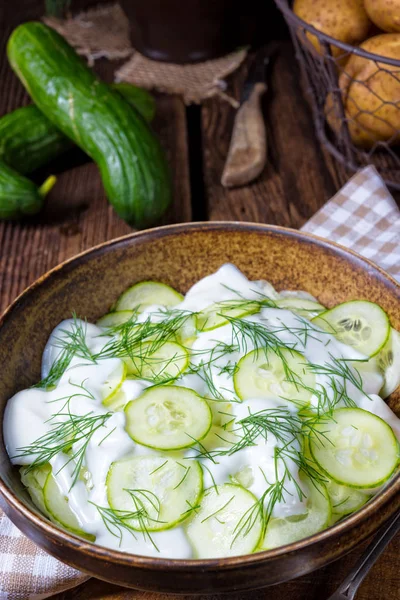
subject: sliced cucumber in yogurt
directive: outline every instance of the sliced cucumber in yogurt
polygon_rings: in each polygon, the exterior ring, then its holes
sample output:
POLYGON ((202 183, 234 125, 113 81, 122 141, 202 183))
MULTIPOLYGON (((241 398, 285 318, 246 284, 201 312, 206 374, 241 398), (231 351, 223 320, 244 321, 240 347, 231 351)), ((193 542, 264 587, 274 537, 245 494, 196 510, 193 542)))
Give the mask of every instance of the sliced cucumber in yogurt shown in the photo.
POLYGON ((383 398, 387 398, 391 394, 399 387, 400 383, 400 333, 391 327, 389 337, 387 342, 376 358, 379 367, 383 374, 384 382, 380 394, 383 398))
POLYGON ((144 281, 131 287, 120 296, 115 306, 115 311, 137 310, 141 312, 147 307, 153 305, 169 307, 175 306, 183 301, 183 296, 171 287, 163 283, 152 281, 144 281))
POLYGON ((259 312, 260 308, 260 303, 251 301, 237 300, 226 300, 213 304, 200 312, 197 317, 197 327, 199 331, 207 331, 212 330, 228 323, 228 318, 239 318, 259 312))
POLYGON ((135 312, 130 310, 120 310, 122 311, 111 312, 107 314, 100 318, 97 322, 97 326, 106 328, 110 328, 115 327, 128 322, 135 316, 135 312))
POLYGON ((27 488, 32 501, 39 510, 45 514, 48 514, 44 500, 43 489, 48 476, 51 471, 51 466, 47 464, 39 467, 28 468, 24 466, 20 468, 21 481, 27 488))
POLYGON ((138 398, 128 403, 125 408, 126 424, 126 430, 132 439, 138 443, 159 450, 174 450, 189 447, 206 436, 212 425, 212 413, 206 400, 190 389, 182 387, 168 385, 148 389, 138 398))
POLYGON ((328 332, 333 334, 338 340, 353 347, 361 353, 370 357, 376 355, 385 345, 388 340, 390 332, 390 323, 387 314, 376 304, 368 301, 360 300, 357 300, 343 303, 313 318, 312 322, 328 332))
POLYGON ((301 405, 308 405, 315 386, 315 375, 307 367, 307 360, 301 353, 282 347, 274 349, 257 349, 245 355, 239 362, 234 378, 235 390, 240 399, 245 400, 251 398, 283 398, 301 405))
POLYGON ((324 485, 319 483, 317 488, 307 477, 301 475, 301 484, 307 498, 307 510, 304 514, 294 515, 284 518, 272 518, 267 525, 265 536, 258 550, 267 550, 288 544, 315 534, 328 526, 331 518, 331 505, 327 491, 324 485))
POLYGON ((368 501, 369 497, 365 492, 339 484, 334 481, 329 481, 326 486, 332 505, 332 514, 334 518, 345 516, 358 510, 368 501))
POLYGON ((290 296, 286 296, 288 297, 281 298, 275 301, 277 307, 283 309, 287 309, 293 312, 298 314, 303 317, 310 319, 323 312, 327 310, 325 307, 316 301, 307 299, 290 296))
POLYGON ((51 471, 47 477, 43 490, 43 497, 46 510, 54 521, 75 534, 90 540, 94 541, 95 537, 82 530, 77 518, 69 506, 67 497, 63 495, 59 488, 55 478, 51 471))
POLYGON ((326 474, 337 483, 354 488, 373 488, 381 485, 390 478, 399 463, 399 445, 391 427, 379 417, 365 410, 356 408, 342 408, 333 412, 330 418, 322 417, 320 422, 316 421, 310 437, 310 449, 314 459, 326 474))
POLYGON ((141 531, 159 531, 171 528, 186 519, 197 505, 202 491, 203 483, 202 469, 197 461, 177 461, 167 456, 141 456, 122 460, 112 464, 107 476, 107 496, 110 507, 116 511, 125 511, 132 514, 132 518, 126 519, 125 523, 133 529, 141 531))
POLYGON ((106 405, 110 403, 113 396, 117 393, 126 377, 127 369, 125 363, 119 360, 116 366, 106 378, 103 383, 101 390, 101 398, 102 402, 106 405))
POLYGON ((240 486, 233 484, 225 484, 207 489, 200 500, 200 506, 186 528, 187 535, 194 551, 195 557, 201 559, 235 556, 252 553, 258 544, 262 531, 262 520, 260 512, 257 508, 257 499, 252 493, 240 486), (253 515, 250 526, 248 520, 249 514, 253 515))
POLYGON ((130 357, 125 359, 129 374, 141 379, 151 380, 157 383, 177 378, 183 371, 187 369, 189 362, 189 355, 186 349, 180 344, 173 342, 166 342, 160 345, 151 341, 143 343, 132 349, 130 357))

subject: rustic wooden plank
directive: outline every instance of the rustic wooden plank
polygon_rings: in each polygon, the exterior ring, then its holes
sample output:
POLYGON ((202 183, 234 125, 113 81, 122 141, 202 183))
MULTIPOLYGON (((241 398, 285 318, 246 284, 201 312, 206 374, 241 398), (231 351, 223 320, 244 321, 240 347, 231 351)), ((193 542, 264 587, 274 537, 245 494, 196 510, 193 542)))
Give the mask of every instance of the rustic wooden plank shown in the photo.
MULTIPOLYGON (((226 158, 235 110, 217 98, 209 100, 203 105, 203 140, 207 195, 210 219, 221 219, 249 220, 299 227, 349 178, 346 170, 325 157, 315 137, 310 108, 302 93, 299 74, 290 42, 282 42, 277 55, 274 59, 269 78, 269 89, 264 100, 264 111, 267 129, 268 145, 268 164, 259 179, 249 186, 228 191, 219 183, 226 158)), ((247 70, 245 66, 231 84, 237 96, 247 70)))
MULTIPOLYGON (((42 170, 36 177, 40 181, 54 169, 59 172, 57 184, 48 197, 45 210, 35 218, 19 222, 0 222, 0 310, 4 309, 22 290, 39 276, 57 264, 79 252, 107 240, 129 233, 133 230, 117 216, 107 201, 96 165, 85 160, 82 153, 77 150, 60 159, 50 168, 42 170)), ((154 124, 154 128, 166 150, 173 175, 174 203, 162 223, 191 220, 190 189, 186 132, 186 116, 184 104, 179 97, 158 96, 157 101, 157 114, 154 124)), ((0 56, 0 72, 2 92, 0 100, 0 115, 29 102, 29 98, 21 85, 6 63, 4 43, 11 28, 9 24, 7 34, 2 37, 2 50, 0 56)), ((112 80, 114 64, 102 60, 95 67, 106 80, 112 80)), ((35 16, 33 8, 29 16, 35 16)))

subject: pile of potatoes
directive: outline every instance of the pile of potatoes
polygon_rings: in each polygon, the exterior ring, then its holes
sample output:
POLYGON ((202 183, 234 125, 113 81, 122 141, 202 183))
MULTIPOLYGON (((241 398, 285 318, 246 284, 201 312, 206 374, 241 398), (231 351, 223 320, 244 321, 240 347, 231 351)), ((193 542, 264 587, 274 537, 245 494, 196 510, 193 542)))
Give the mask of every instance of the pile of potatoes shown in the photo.
MULTIPOLYGON (((400 0, 295 0, 293 6, 294 13, 303 20, 324 33, 344 43, 359 47, 373 54, 399 60, 398 67, 363 58, 353 54, 345 58, 346 52, 333 44, 331 50, 339 68, 339 83, 350 136, 356 145, 366 149, 381 141, 390 143, 391 145, 400 144, 400 0)), ((326 102, 325 109, 327 120, 333 130, 337 131, 340 126, 339 114, 333 97, 329 95, 326 102)), ((308 39, 317 51, 321 52, 320 44, 315 36, 307 34, 308 39)))

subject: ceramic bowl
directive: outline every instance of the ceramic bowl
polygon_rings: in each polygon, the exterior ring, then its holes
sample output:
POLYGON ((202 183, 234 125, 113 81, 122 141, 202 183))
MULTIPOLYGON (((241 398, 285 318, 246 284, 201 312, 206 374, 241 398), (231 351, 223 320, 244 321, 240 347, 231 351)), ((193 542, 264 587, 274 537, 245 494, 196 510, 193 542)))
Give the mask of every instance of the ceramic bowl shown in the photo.
MULTIPOLYGON (((126 287, 144 279, 160 280, 184 292, 195 282, 227 262, 235 263, 250 279, 268 279, 279 289, 287 288, 307 290, 328 306, 348 300, 362 298, 377 302, 389 315, 393 326, 400 330, 400 286, 386 274, 371 263, 340 247, 312 236, 279 227, 233 223, 193 223, 159 228, 134 234, 103 244, 68 261, 46 274, 23 293, 5 313, 0 323, 0 411, 1 421, 7 399, 19 390, 39 380, 42 350, 53 327, 73 312, 94 321, 103 314, 126 287)), ((55 557, 96 577, 129 587, 160 592, 183 593, 204 593, 254 589, 291 579, 321 567, 345 554, 371 534, 400 507, 400 476, 395 477, 385 489, 359 511, 332 527, 308 538, 284 547, 251 555, 211 560, 174 560, 136 556, 110 550, 82 540, 58 528, 41 516, 31 503, 19 480, 18 473, 8 459, 0 432, 0 480, 1 506, 18 527, 32 540, 55 557)), ((400 400, 394 396, 388 400, 393 409, 400 415, 400 400)))

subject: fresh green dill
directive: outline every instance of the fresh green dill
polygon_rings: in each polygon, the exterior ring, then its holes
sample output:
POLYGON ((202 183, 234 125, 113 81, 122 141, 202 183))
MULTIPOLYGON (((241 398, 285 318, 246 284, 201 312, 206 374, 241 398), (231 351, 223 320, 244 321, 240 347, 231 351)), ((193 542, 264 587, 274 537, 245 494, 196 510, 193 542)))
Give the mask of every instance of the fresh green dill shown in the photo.
POLYGON ((150 471, 150 475, 152 475, 163 468, 168 462, 168 459, 159 466, 151 472, 150 471))
POLYGON ((121 545, 123 535, 123 531, 127 531, 136 539, 135 531, 141 531, 144 541, 149 541, 158 552, 160 550, 155 543, 150 531, 152 524, 157 523, 164 523, 158 519, 161 508, 159 500, 156 495, 148 490, 134 489, 124 489, 129 495, 132 501, 134 509, 133 511, 114 509, 100 506, 90 501, 88 502, 95 506, 101 517, 106 528, 113 536, 118 537, 121 545), (150 511, 154 512, 155 516, 150 516, 150 511))
POLYGON ((174 490, 180 487, 183 483, 188 475, 190 471, 191 467, 187 467, 178 462, 177 464, 182 467, 185 471, 183 476, 176 486, 172 489, 174 490))
POLYGON ((191 501, 186 500, 185 502, 189 507, 187 510, 182 513, 181 512, 181 516, 186 515, 185 518, 191 514, 191 513, 196 512, 196 514, 201 507, 201 505, 199 504, 193 505, 189 502, 191 501))
POLYGON ((231 503, 235 496, 232 496, 225 504, 212 513, 208 515, 200 522, 203 523, 212 518, 216 518, 216 515, 220 513, 222 511, 231 503))
MULTIPOLYGON (((51 429, 27 446, 17 448, 17 454, 11 457, 15 459, 29 456, 34 458, 33 462, 27 467, 27 472, 35 468, 46 464, 60 452, 68 454, 68 459, 61 469, 73 461, 73 465, 71 488, 75 485, 81 470, 87 448, 93 436, 100 428, 104 427, 108 419, 113 415, 112 411, 104 414, 95 414, 91 411, 83 415, 78 415, 71 412, 70 407, 70 402, 72 398, 83 394, 74 394, 67 397, 63 407, 46 422, 51 424, 51 429)), ((86 397, 93 397, 88 391, 86 397)))
POLYGON ((328 354, 331 362, 327 362, 322 365, 317 363, 307 363, 307 367, 317 375, 321 375, 326 376, 329 382, 329 386, 323 386, 318 383, 313 393, 318 397, 318 413, 330 414, 342 403, 346 406, 352 408, 357 406, 347 389, 347 383, 351 384, 359 391, 363 393, 369 399, 371 398, 364 392, 362 378, 357 369, 348 365, 345 359, 337 358, 330 354, 328 354))
POLYGON ((55 348, 59 348, 60 352, 52 364, 47 375, 38 383, 33 387, 37 387, 46 389, 55 386, 70 364, 74 356, 93 362, 94 358, 86 342, 86 335, 87 323, 77 318, 76 314, 73 312, 73 322, 70 330, 63 329, 59 330, 63 337, 57 337, 53 344, 55 348))

